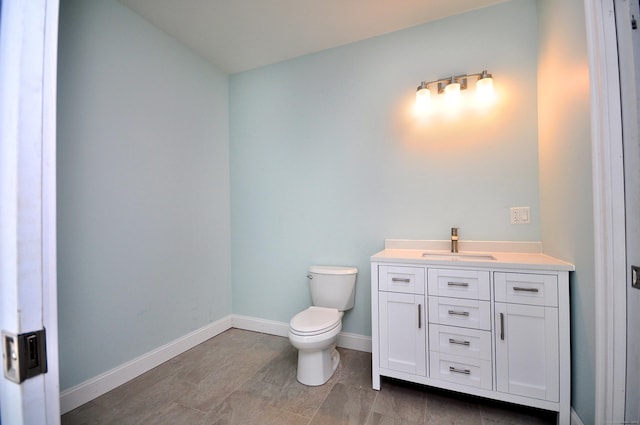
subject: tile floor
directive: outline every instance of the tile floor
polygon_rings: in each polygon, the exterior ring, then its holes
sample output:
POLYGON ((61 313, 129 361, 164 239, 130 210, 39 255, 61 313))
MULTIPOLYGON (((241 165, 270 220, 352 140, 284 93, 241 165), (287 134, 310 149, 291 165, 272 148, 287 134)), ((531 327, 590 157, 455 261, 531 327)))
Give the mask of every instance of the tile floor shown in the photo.
POLYGON ((371 390, 371 354, 341 348, 341 365, 329 382, 319 387, 307 387, 298 383, 295 377, 297 353, 286 338, 235 329, 230 329, 137 378, 62 416, 62 425, 91 424, 197 424, 285 425, 289 424, 320 425, 358 424, 373 425, 498 424, 555 424, 555 414, 461 395, 383 378, 381 392, 371 390))

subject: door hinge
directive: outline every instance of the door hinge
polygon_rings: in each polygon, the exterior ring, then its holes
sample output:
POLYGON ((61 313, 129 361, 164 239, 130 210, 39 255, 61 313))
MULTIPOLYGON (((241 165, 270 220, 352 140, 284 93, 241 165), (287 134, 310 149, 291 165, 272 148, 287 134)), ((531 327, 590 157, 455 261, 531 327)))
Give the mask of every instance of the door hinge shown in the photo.
POLYGON ((640 267, 638 266, 633 266, 632 264, 631 269, 631 284, 633 288, 640 289, 640 267))
POLYGON ((5 378, 17 383, 20 383, 27 379, 47 372, 46 338, 46 334, 44 329, 33 332, 30 332, 16 335, 2 330, 3 371, 5 378))

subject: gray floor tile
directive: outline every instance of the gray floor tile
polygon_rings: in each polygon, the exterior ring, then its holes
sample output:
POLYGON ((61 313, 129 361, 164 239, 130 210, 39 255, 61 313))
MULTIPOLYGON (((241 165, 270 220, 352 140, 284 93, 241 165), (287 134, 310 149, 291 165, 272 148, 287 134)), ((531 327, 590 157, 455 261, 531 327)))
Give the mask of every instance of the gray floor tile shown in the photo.
POLYGON ((371 408, 376 397, 376 392, 372 390, 361 389, 336 382, 325 400, 311 421, 311 425, 350 425, 365 424, 368 418, 371 408))
MULTIPOLYGON (((210 372, 206 374, 202 373, 198 377, 197 383, 193 383, 193 376, 187 376, 187 381, 183 381, 187 386, 183 392, 175 399, 183 406, 196 409, 207 412, 220 403, 234 391, 236 390, 252 376, 257 372, 258 366, 251 364, 237 363, 232 366, 228 364, 221 364, 216 367, 211 368, 210 372)), ((185 377, 180 377, 180 379, 185 379, 185 377)))
POLYGON ((427 402, 427 393, 425 387, 416 386, 402 382, 385 380, 382 384, 381 389, 375 401, 372 411, 388 417, 402 420, 408 422, 424 423, 425 419, 427 402))
POLYGON ((480 412, 484 425, 548 425, 555 424, 557 415, 555 412, 540 410, 517 405, 492 401, 488 401, 480 405, 480 412))
POLYGON ((137 425, 174 425, 178 424, 199 425, 206 425, 208 422, 207 413, 198 410, 187 408, 175 402, 173 402, 164 408, 156 411, 139 422, 137 425))
POLYGON ((61 425, 98 425, 109 424, 113 422, 111 418, 111 408, 99 405, 92 401, 77 408, 61 417, 61 425))
POLYGON ((482 425, 482 421, 479 407, 476 402, 461 394, 451 393, 447 393, 429 392, 427 398, 426 421, 426 425, 482 425))
POLYGON ((354 386, 359 388, 368 389, 372 389, 372 382, 371 353, 367 353, 348 349, 339 348, 341 356, 341 366, 340 366, 338 382, 348 385, 354 386))
POLYGON ((370 415, 366 425, 423 425, 423 422, 414 422, 392 417, 385 416, 381 414, 373 411, 370 415))
POLYGON ((258 396, 239 390, 232 394, 210 412, 207 418, 207 423, 213 425, 307 425, 310 419, 270 405, 269 402, 258 396))

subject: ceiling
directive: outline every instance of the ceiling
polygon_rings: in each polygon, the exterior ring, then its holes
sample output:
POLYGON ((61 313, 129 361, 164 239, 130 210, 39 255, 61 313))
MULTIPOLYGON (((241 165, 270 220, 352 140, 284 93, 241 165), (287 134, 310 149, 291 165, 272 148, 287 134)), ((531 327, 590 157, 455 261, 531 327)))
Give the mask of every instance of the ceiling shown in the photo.
POLYGON ((225 72, 231 74, 399 30, 448 16, 498 3, 505 0, 179 0, 119 0, 124 4, 225 72))

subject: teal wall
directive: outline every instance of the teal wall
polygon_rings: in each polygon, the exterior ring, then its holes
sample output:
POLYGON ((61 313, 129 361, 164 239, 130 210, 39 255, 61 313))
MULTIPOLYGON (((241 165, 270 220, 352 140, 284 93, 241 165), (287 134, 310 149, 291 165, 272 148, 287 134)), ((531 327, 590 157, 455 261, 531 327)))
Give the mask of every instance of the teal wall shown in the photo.
POLYGON ((230 120, 233 313, 286 322, 310 303, 305 273, 310 264, 354 265, 359 268, 355 308, 344 317, 344 331, 370 336, 370 283, 369 256, 383 248, 384 238, 448 239, 451 226, 459 226, 462 240, 540 240, 537 128, 537 36, 536 3, 528 0, 516 0, 398 32, 230 76, 230 120), (494 74, 498 102, 491 110, 466 109, 461 116, 444 116, 444 110, 429 119, 419 119, 412 114, 416 86, 423 80, 433 80, 455 74, 478 72, 485 68, 494 74), (532 224, 510 225, 509 207, 531 206, 532 224))
POLYGON ((595 419, 595 313, 594 244, 591 156, 588 60, 583 2, 579 0, 562 1, 544 0, 539 2, 539 110, 540 194, 543 248, 548 253, 576 264, 576 272, 572 274, 570 286, 571 300, 572 392, 572 405, 585 425, 593 424, 595 419))
POLYGON ((85 381, 231 313, 228 136, 228 77, 114 0, 62 0, 60 11, 58 119, 58 274, 60 373, 62 390, 85 381))

